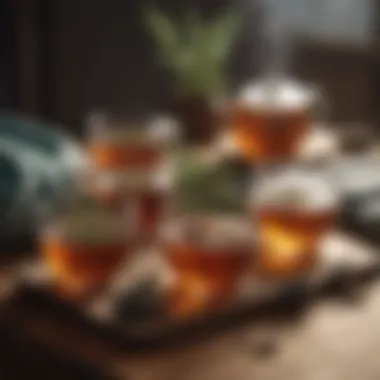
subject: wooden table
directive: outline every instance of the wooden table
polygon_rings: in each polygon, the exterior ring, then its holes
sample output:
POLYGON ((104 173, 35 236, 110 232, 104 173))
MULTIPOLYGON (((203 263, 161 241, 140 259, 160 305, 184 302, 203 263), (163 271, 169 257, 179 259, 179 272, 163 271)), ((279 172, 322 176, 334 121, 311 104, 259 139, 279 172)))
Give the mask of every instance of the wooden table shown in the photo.
MULTIPOLYGON (((325 297, 307 305, 302 311, 294 312, 290 319, 251 321, 180 347, 147 353, 128 352, 112 344, 98 339, 75 323, 69 323, 23 307, 15 311, 9 319, 10 326, 24 334, 70 353, 86 361, 97 364, 114 374, 121 380, 218 380, 245 379, 277 380, 378 380, 380 376, 380 361, 377 356, 380 349, 380 278, 372 281, 348 297, 325 297)), ((6 282, 0 283, 2 292, 6 287, 6 282)), ((7 315, 2 311, 2 317, 6 319, 7 315)))
POLYGON ((325 300, 313 305, 303 314, 294 317, 294 323, 271 322, 241 326, 214 337, 180 349, 162 351, 151 354, 143 354, 135 355, 123 352, 112 346, 98 341, 72 326, 63 325, 40 317, 27 316, 28 324, 27 333, 54 346, 59 347, 91 362, 95 362, 108 369, 122 380, 174 380, 178 379, 217 380, 245 379, 278 380, 378 380, 380 376, 380 361, 377 356, 380 349, 380 281, 376 281, 355 298, 343 301, 338 299, 325 300), (266 347, 268 341, 274 342, 274 347, 266 347))
POLYGON ((325 299, 311 305, 302 313, 294 315, 293 321, 272 321, 249 323, 184 347, 147 354, 135 354, 123 351, 112 345, 95 339, 76 326, 67 324, 47 318, 40 314, 22 315, 24 323, 13 321, 19 330, 51 345, 70 352, 84 360, 98 364, 112 372, 121 380, 236 380, 380 380, 380 361, 377 356, 380 351, 380 279, 373 282, 353 298, 345 299, 325 299))

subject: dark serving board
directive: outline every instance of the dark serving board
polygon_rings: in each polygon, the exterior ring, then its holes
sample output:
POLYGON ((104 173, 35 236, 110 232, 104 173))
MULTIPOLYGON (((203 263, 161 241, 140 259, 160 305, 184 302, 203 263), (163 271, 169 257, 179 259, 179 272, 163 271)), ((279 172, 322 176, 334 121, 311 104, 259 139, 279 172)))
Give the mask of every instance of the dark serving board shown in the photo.
POLYGON ((345 296, 380 273, 380 257, 375 249, 344 233, 337 232, 330 235, 321 246, 320 263, 310 277, 294 282, 275 282, 259 280, 253 274, 244 279, 236 296, 224 309, 209 311, 187 320, 158 319, 146 323, 126 321, 118 317, 115 311, 118 295, 132 284, 153 271, 161 274, 168 273, 165 263, 158 252, 151 250, 144 252, 133 267, 126 270, 127 277, 121 275, 110 288, 90 301, 76 305, 60 300, 50 290, 46 276, 39 263, 29 264, 21 270, 20 283, 16 293, 17 302, 35 313, 66 323, 74 323, 91 334, 127 348, 138 349, 159 348, 165 345, 184 343, 203 336, 241 323, 263 318, 293 317, 316 298, 328 296, 345 296))
POLYGON ((43 380, 64 380, 68 379, 75 380, 117 380, 114 376, 106 373, 103 369, 94 364, 90 364, 77 358, 74 356, 53 348, 48 345, 42 343, 35 339, 23 334, 11 325, 5 324, 0 325, 0 378, 3 380, 21 380, 29 378, 43 380))
MULTIPOLYGON (((252 274, 247 276, 236 295, 224 309, 207 311, 187 320, 180 319, 161 318, 142 323, 121 318, 116 311, 117 300, 121 293, 146 276, 159 273, 163 279, 170 279, 170 271, 159 253, 152 249, 144 250, 132 267, 126 267, 114 284, 90 301, 74 305, 59 299, 50 291, 49 280, 40 262, 28 263, 18 272, 19 283, 13 299, 23 310, 59 321, 63 324, 72 323, 96 337, 133 349, 160 348, 165 345, 184 343, 202 336, 260 318, 293 318, 316 298, 328 296, 343 296, 350 295, 352 290, 356 291, 360 285, 380 274, 380 256, 374 246, 353 235, 365 235, 353 225, 352 218, 357 212, 343 213, 342 227, 351 229, 353 233, 333 232, 321 247, 319 265, 309 277, 293 282, 273 282, 260 280, 252 274)), ((351 167, 346 165, 344 172, 350 181, 358 182, 351 174, 351 167)), ((321 156, 326 157, 324 149, 315 149, 317 157, 321 156)), ((329 158, 332 162, 341 154, 338 154, 329 158)), ((340 165, 335 165, 337 172, 342 172, 340 165)), ((349 201, 344 208, 350 210, 351 206, 349 201)), ((325 164, 325 170, 332 171, 325 164)), ((337 177, 333 171, 331 178, 337 177)), ((347 199, 353 194, 346 194, 347 199)), ((325 141, 330 141, 328 135, 325 141)))

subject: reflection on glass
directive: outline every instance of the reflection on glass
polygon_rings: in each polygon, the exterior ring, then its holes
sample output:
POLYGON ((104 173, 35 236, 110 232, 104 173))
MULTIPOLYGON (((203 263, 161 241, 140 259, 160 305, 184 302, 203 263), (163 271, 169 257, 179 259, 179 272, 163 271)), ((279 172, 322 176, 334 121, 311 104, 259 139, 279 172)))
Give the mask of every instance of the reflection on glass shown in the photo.
POLYGON ((259 246, 258 253, 257 270, 259 274, 276 278, 291 278, 306 274, 313 268, 317 261, 318 247, 320 240, 333 224, 337 213, 338 200, 337 195, 328 183, 318 176, 295 170, 285 171, 281 174, 269 173, 253 187, 252 208, 252 215, 258 231, 259 246))
POLYGON ((94 175, 89 187, 91 188, 93 194, 101 203, 114 209, 118 210, 125 206, 129 207, 134 211, 135 225, 135 232, 140 236, 154 236, 161 220, 164 216, 168 208, 171 194, 173 190, 172 178, 172 173, 167 164, 153 170, 131 170, 118 174, 108 173, 101 173, 94 175))
POLYGON ((75 207, 50 222, 42 229, 40 237, 41 251, 48 270, 50 271, 53 285, 58 291, 59 295, 75 299, 85 296, 107 284, 117 269, 125 255, 132 252, 131 229, 132 221, 128 219, 128 209, 121 217, 95 206, 81 208, 75 207))
POLYGON ((228 300, 235 289, 240 277, 249 264, 253 249, 252 237, 250 225, 243 219, 222 215, 189 216, 173 220, 165 226, 162 237, 164 252, 176 273, 177 279, 170 293, 169 302, 173 315, 185 316, 212 307, 218 307, 228 300))
POLYGON ((301 144, 313 119, 313 107, 315 107, 315 92, 290 79, 273 77, 259 81, 246 87, 240 94, 232 107, 232 134, 238 151, 249 161, 261 164, 289 161, 295 158, 298 153, 301 144))
POLYGON ((111 116, 104 113, 92 113, 87 120, 88 134, 89 153, 96 168, 105 171, 116 171, 127 168, 128 169, 135 168, 149 169, 153 167, 160 161, 168 146, 175 138, 176 128, 172 120, 165 118, 158 118, 151 121, 131 120, 127 117, 117 116, 111 116))

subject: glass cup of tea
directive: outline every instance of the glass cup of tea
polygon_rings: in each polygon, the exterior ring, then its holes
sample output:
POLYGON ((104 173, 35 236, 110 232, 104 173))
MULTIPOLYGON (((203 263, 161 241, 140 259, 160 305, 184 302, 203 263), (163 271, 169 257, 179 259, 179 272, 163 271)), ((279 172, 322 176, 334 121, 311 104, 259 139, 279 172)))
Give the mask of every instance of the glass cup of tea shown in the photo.
POLYGON ((255 226, 257 230, 258 246, 256 270, 259 275, 280 279, 291 279, 308 274, 317 265, 319 244, 322 238, 333 226, 337 216, 339 207, 339 194, 325 178, 314 173, 308 173, 300 169, 286 169, 277 173, 269 172, 256 182, 253 186, 250 207, 255 226))
POLYGON ((289 78, 273 76, 259 80, 243 88, 232 105, 230 123, 232 138, 237 151, 247 160, 259 164, 269 164, 292 161, 297 156, 306 135, 315 116, 315 110, 322 110, 322 96, 316 89, 309 87, 289 78))
POLYGON ((170 165, 164 164, 157 168, 150 170, 137 169, 125 171, 117 174, 113 173, 95 173, 89 185, 92 194, 99 202, 112 209, 119 210, 128 207, 134 213, 134 232, 136 236, 148 238, 155 236, 160 224, 162 220, 168 212, 170 204, 171 195, 174 189, 173 180, 173 172, 170 165))
POLYGON ((113 115, 102 112, 94 112, 89 115, 87 119, 88 147, 89 155, 96 169, 102 171, 112 172, 133 169, 150 169, 160 163, 165 154, 171 145, 178 137, 178 129, 174 120, 164 116, 155 118, 148 120, 143 120, 126 116, 113 115))
POLYGON ((233 217, 222 215, 191 215, 174 218, 166 223, 162 231, 161 240, 163 251, 174 270, 176 279, 169 292, 169 307, 173 315, 184 317, 201 312, 207 309, 221 306, 230 299, 241 277, 249 265, 254 250, 250 222, 242 217, 233 217))
POLYGON ((87 206, 74 207, 51 219, 42 227, 39 238, 41 253, 54 289, 56 290, 58 295, 71 300, 81 299, 106 286, 127 255, 131 254, 133 250, 132 231, 133 222, 130 210, 125 209, 122 214, 117 215, 103 208, 93 205, 87 206))

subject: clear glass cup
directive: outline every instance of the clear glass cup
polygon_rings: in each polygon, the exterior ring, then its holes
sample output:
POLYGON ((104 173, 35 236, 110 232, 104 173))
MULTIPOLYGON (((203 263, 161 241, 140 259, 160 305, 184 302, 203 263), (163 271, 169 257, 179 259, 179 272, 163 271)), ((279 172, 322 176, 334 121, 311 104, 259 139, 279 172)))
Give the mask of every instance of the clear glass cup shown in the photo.
POLYGON ((59 296, 73 300, 83 299, 107 285, 126 257, 133 253, 133 215, 130 209, 124 208, 122 212, 117 214, 92 203, 91 204, 70 206, 50 217, 41 228, 39 235, 40 251, 52 286, 59 296))
POLYGON ((321 93, 314 88, 289 77, 278 75, 268 75, 248 85, 242 89, 233 103, 230 112, 230 125, 232 138, 238 152, 249 161, 261 165, 293 161, 297 156, 311 125, 317 117, 316 112, 320 115, 324 107, 321 93))
POLYGON ((172 165, 168 162, 159 167, 148 170, 137 169, 125 171, 122 173, 95 173, 92 177, 89 187, 93 196, 101 203, 112 209, 117 210, 127 207, 134 211, 134 232, 136 236, 141 237, 150 238, 155 237, 161 222, 166 216, 169 211, 173 190, 174 192, 174 174, 172 165))
POLYGON ((91 112, 86 121, 87 127, 88 151, 95 168, 102 171, 118 171, 126 169, 150 169, 160 163, 165 154, 173 143, 178 140, 179 132, 175 121, 168 117, 162 116, 153 118, 143 117, 136 117, 100 112, 91 112))
POLYGON ((258 274, 279 279, 292 279, 296 277, 306 275, 313 269, 317 262, 319 244, 322 238, 333 226, 338 213, 340 198, 337 191, 326 178, 321 175, 300 169, 283 168, 282 170, 269 171, 256 181, 253 186, 250 202, 250 209, 258 236, 258 249, 255 267, 258 274))
POLYGON ((221 214, 198 214, 174 217, 166 223, 161 232, 161 237, 160 241, 165 255, 175 272, 176 279, 168 294, 170 309, 174 316, 186 317, 214 307, 220 307, 230 299, 242 275, 249 265, 254 249, 250 224, 244 217, 221 214))

